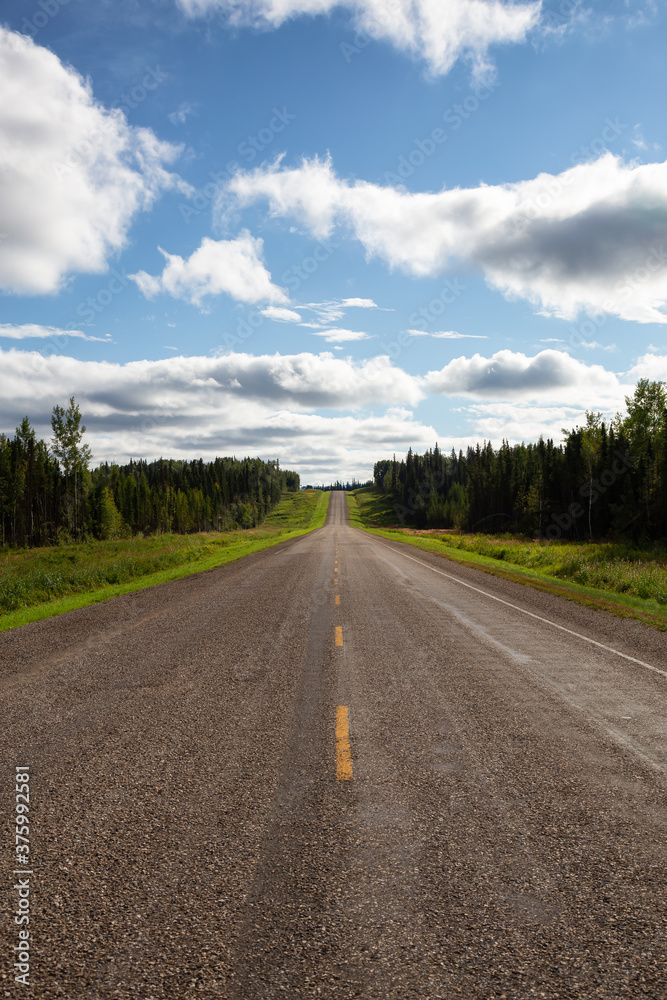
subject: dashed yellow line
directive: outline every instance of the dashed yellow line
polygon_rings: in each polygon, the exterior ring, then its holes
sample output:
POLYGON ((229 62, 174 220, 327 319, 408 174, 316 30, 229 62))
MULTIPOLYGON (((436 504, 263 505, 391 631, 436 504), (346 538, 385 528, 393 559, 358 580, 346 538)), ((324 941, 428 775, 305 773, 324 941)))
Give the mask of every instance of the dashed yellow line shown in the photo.
POLYGON ((340 595, 337 594, 335 597, 335 603, 338 607, 340 604, 340 595))
POLYGON ((349 727, 349 715, 348 706, 338 706, 336 710, 336 751, 337 767, 336 776, 337 780, 351 780, 353 776, 350 738, 349 727))
POLYGON ((335 644, 338 648, 343 646, 343 631, 341 626, 335 626, 335 644))

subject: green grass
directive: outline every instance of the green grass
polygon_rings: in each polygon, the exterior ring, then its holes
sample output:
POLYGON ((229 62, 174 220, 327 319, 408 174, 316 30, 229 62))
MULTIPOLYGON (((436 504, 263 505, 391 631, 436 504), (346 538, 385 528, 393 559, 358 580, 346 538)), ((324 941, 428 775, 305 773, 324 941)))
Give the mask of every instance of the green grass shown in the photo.
MULTIPOLYGON (((379 528, 397 524, 398 519, 393 502, 389 496, 376 492, 373 487, 363 487, 357 490, 347 493, 348 511, 358 507, 359 515, 364 527, 379 528)), ((362 527, 362 523, 356 526, 362 527)))
POLYGON ((350 526, 364 530, 367 525, 366 521, 362 519, 362 514, 357 491, 354 494, 348 491, 346 494, 346 501, 350 526))
POLYGON ((348 494, 348 505, 357 506, 350 523, 386 538, 406 543, 455 561, 472 564, 480 570, 558 595, 588 606, 610 611, 622 617, 630 617, 667 631, 667 551, 659 548, 639 549, 627 543, 585 543, 530 540, 522 537, 475 534, 460 534, 455 532, 386 527, 388 514, 394 508, 385 496, 376 494, 370 487, 348 494))
POLYGON ((313 490, 286 495, 259 527, 242 531, 215 532, 192 535, 165 535, 114 541, 100 541, 24 550, 0 550, 0 632, 127 593, 217 567, 321 527, 326 519, 330 494, 313 490))
POLYGON ((553 577, 572 581, 582 585, 651 600, 662 606, 667 605, 667 551, 656 549, 639 549, 629 544, 604 542, 583 544, 559 541, 553 542, 529 541, 514 537, 470 535, 448 535, 440 537, 440 543, 459 552, 472 552, 492 559, 530 568, 553 577))

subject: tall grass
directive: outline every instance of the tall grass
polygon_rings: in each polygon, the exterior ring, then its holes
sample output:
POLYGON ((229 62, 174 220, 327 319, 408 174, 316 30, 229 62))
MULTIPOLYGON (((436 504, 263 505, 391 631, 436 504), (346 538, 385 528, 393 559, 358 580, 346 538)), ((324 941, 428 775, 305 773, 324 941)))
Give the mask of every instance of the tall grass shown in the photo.
POLYGON ((285 495, 263 524, 253 529, 183 535, 168 534, 111 541, 96 541, 30 549, 0 549, 0 615, 52 601, 69 595, 84 594, 151 576, 164 571, 192 565, 194 572, 203 561, 229 561, 273 542, 277 543, 292 534, 320 526, 326 516, 328 496, 319 490, 285 495))
POLYGON ((639 549, 628 543, 578 543, 566 541, 536 541, 504 536, 442 534, 438 536, 441 543, 451 549, 473 552, 496 560, 537 570, 547 575, 603 590, 629 594, 644 599, 651 599, 663 605, 667 604, 667 550, 653 546, 649 549, 639 549))

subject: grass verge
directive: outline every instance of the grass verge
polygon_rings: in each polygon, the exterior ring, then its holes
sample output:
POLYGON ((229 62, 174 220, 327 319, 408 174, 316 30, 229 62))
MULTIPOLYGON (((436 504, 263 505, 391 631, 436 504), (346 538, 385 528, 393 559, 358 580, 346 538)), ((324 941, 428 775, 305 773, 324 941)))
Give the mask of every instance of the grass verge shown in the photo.
POLYGON ((166 535, 117 541, 96 541, 62 546, 0 552, 0 632, 106 600, 110 598, 215 568, 321 527, 326 519, 330 494, 314 490, 286 495, 259 527, 253 529, 188 535, 166 535))
POLYGON ((657 549, 641 550, 623 543, 580 544, 569 542, 544 542, 506 536, 468 535, 436 530, 421 531, 399 527, 387 527, 387 519, 393 512, 391 501, 368 487, 347 494, 351 525, 392 540, 403 542, 450 560, 474 566, 484 572, 550 593, 598 610, 610 612, 620 617, 632 618, 663 631, 667 631, 667 554, 657 549))

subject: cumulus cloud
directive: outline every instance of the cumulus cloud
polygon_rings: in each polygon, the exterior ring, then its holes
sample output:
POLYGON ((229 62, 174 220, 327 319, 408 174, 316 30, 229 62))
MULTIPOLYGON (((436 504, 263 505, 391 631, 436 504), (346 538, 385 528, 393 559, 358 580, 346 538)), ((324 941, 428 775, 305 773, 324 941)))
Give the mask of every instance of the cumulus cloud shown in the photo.
POLYGON ((22 405, 42 397, 52 400, 54 391, 49 380, 69 394, 82 392, 91 404, 104 407, 110 404, 131 415, 156 407, 170 406, 184 417, 190 405, 196 410, 201 398, 214 409, 220 403, 243 399, 299 408, 323 407, 341 409, 358 409, 364 406, 400 402, 413 405, 424 396, 419 380, 394 366, 387 357, 358 362, 337 358, 328 352, 291 355, 260 355, 226 353, 217 357, 199 356, 129 362, 125 364, 85 361, 63 356, 43 357, 40 353, 0 349, 0 398, 5 399, 22 399, 22 405))
POLYGON ((627 375, 628 381, 634 384, 641 378, 647 378, 653 381, 658 380, 667 382, 667 356, 660 354, 658 348, 649 348, 648 352, 637 359, 627 375))
POLYGON ((0 430, 10 432, 26 412, 41 435, 49 438, 52 406, 75 395, 84 414, 96 460, 126 460, 132 457, 212 457, 225 454, 255 454, 279 460, 317 481, 355 475, 365 480, 379 457, 432 447, 436 439, 444 449, 464 447, 484 438, 493 442, 535 440, 541 435, 560 440, 560 429, 585 422, 585 410, 599 410, 610 416, 621 409, 639 377, 667 379, 667 356, 651 351, 639 358, 631 370, 621 376, 552 350, 532 357, 504 350, 490 357, 460 358, 423 377, 407 374, 382 355, 360 363, 328 353, 256 356, 234 352, 216 357, 178 357, 122 364, 79 360, 58 354, 45 357, 37 351, 0 350, 0 430), (457 400, 457 436, 424 425, 408 408, 417 405, 429 391, 457 400), (322 415, 318 410, 335 410, 337 415, 322 415))
MULTIPOLYGON (((56 55, 22 35, 0 26, 0 186, 4 192, 0 208, 0 230, 5 237, 0 242, 0 288, 10 292, 40 294, 57 292, 70 272, 97 273, 104 271, 108 257, 125 245, 129 226, 138 211, 148 209, 163 190, 177 186, 186 193, 190 188, 166 168, 178 157, 181 148, 158 140, 150 129, 131 127, 120 110, 107 110, 95 101, 89 84, 72 69, 62 64, 56 55)), ((153 89, 158 85, 156 74, 146 74, 146 88, 153 89)))
POLYGON ((491 69, 488 53, 490 47, 497 44, 523 42, 530 30, 539 22, 541 3, 507 3, 502 0, 407 0, 178 0, 179 6, 190 17, 200 16, 212 11, 222 12, 231 26, 252 25, 267 28, 277 28, 288 20, 301 15, 317 15, 329 13, 335 8, 346 7, 352 14, 355 28, 366 36, 363 45, 369 38, 386 41, 415 58, 423 60, 433 75, 447 74, 459 58, 468 58, 478 79, 491 69))
POLYGON ((622 402, 623 393, 617 376, 599 365, 588 365, 564 352, 547 349, 532 357, 508 350, 500 350, 488 358, 476 354, 469 358, 463 356, 451 361, 440 370, 429 372, 424 383, 431 392, 452 395, 461 395, 481 399, 528 400, 532 399, 570 401, 580 404, 588 399, 598 403, 602 400, 622 402))
POLYGON ((418 277, 432 276, 458 265, 481 270, 489 284, 508 296, 526 299, 542 313, 572 320, 582 310, 594 315, 606 313, 637 322, 667 323, 667 163, 629 164, 608 153, 597 160, 578 165, 558 175, 539 174, 535 179, 508 184, 420 193, 359 181, 348 181, 337 177, 330 160, 305 160, 297 168, 283 168, 281 162, 235 175, 221 196, 220 211, 231 203, 241 207, 266 199, 272 216, 291 218, 320 240, 329 236, 336 225, 344 227, 364 246, 369 257, 381 257, 388 265, 418 277))
POLYGON ((270 274, 263 263, 263 242, 261 238, 253 238, 249 232, 243 231, 237 239, 216 241, 204 236, 199 248, 186 260, 177 255, 172 255, 159 248, 167 264, 159 278, 142 271, 129 276, 147 298, 152 298, 161 291, 199 306, 206 296, 214 296, 224 293, 241 302, 252 303, 263 301, 274 303, 285 303, 289 301, 285 291, 272 283, 270 274))
POLYGON ((65 342, 70 338, 96 342, 111 343, 110 334, 103 337, 97 337, 74 330, 64 330, 59 328, 34 324, 23 324, 19 325, 7 324, 0 324, 0 338, 14 340, 37 339, 51 339, 65 342))
MULTIPOLYGON (((519 402, 476 403, 466 408, 465 413, 470 429, 472 439, 476 441, 489 440, 497 448, 504 439, 511 443, 520 442, 535 442, 541 437, 559 442, 563 439, 562 428, 572 428, 585 422, 585 407, 570 405, 538 405, 519 402)), ((619 407, 607 406, 598 402, 587 408, 602 412, 607 417, 613 416, 619 407)))
POLYGON ((224 454, 257 454, 267 458, 280 457, 281 464, 328 481, 339 476, 368 477, 379 454, 405 451, 410 446, 429 447, 437 437, 434 428, 425 426, 399 404, 412 405, 424 396, 418 380, 393 366, 387 357, 359 363, 330 354, 268 355, 227 354, 220 357, 178 357, 121 364, 87 361, 56 355, 46 358, 36 352, 0 349, 0 429, 10 432, 25 412, 41 434, 49 438, 52 406, 75 395, 82 409, 96 460, 167 456, 212 458, 224 454), (340 416, 323 416, 312 412, 316 407, 337 410, 340 416), (368 412, 378 406, 382 412, 368 412))

